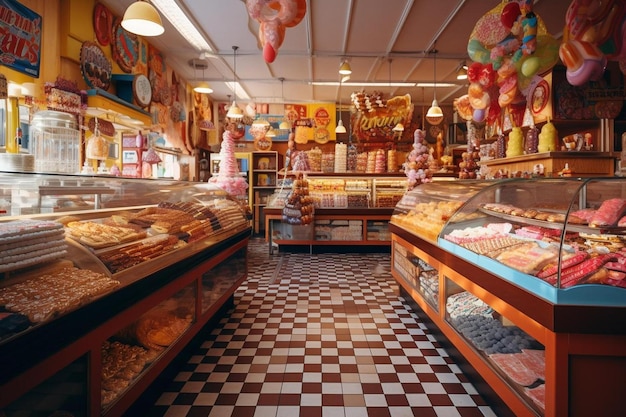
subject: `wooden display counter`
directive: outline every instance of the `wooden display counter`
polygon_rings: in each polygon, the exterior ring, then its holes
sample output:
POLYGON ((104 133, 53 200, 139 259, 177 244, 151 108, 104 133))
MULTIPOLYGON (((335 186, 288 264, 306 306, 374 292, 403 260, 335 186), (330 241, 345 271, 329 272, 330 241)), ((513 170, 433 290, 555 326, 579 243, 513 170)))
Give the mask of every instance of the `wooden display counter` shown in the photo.
POLYGON ((614 416, 626 414, 626 402, 622 399, 626 389, 626 326, 626 308, 591 305, 568 305, 551 303, 519 285, 445 250, 437 245, 418 237, 391 223, 389 227, 392 235, 392 274, 401 286, 501 399, 515 416, 550 417, 581 416, 614 416), (492 361, 489 355, 480 350, 455 327, 448 311, 448 297, 460 290, 470 293, 492 308, 506 326, 515 325, 545 348, 545 374, 542 381, 544 406, 540 406, 532 399, 529 388, 515 384, 492 361), (421 275, 425 269, 432 268, 434 284, 424 287, 421 275))
MULTIPOLYGON (((178 259, 130 284, 50 321, 37 326, 0 343, 0 391, 0 415, 51 415, 56 411, 64 410, 76 416, 122 416, 190 342, 223 307, 232 301, 233 294, 246 278, 247 246, 251 231, 249 227, 215 241, 207 248, 182 260, 178 259), (106 347, 118 342, 127 329, 139 328, 139 320, 147 315, 161 313, 164 306, 190 311, 187 326, 171 343, 156 352, 135 375, 125 380, 113 378, 105 372, 111 358, 105 359, 106 347), (113 399, 104 395, 112 389, 118 392, 113 399), (35 405, 39 413, 31 414, 35 405)), ((135 351, 145 349, 134 345, 135 351)), ((149 329, 157 332, 157 326, 149 329)))
POLYGON ((282 245, 291 245, 308 246, 311 253, 315 245, 332 246, 389 246, 388 222, 395 208, 341 208, 315 209, 314 223, 306 226, 293 225, 282 223, 282 208, 265 208, 265 220, 266 240, 268 241, 270 254, 274 254, 274 249, 282 245), (334 227, 348 228, 352 227, 355 233, 343 236, 342 239, 333 239, 332 231, 334 227), (327 238, 316 239, 315 225, 328 227, 331 231, 327 238), (278 229, 282 227, 290 228, 288 232, 278 229))
POLYGON ((518 171, 525 172, 533 172, 534 167, 538 164, 544 165, 544 172, 546 176, 558 176, 567 163, 572 172, 572 176, 581 176, 585 177, 594 176, 610 176, 614 175, 617 156, 608 152, 580 151, 559 151, 557 152, 548 152, 525 155, 514 157, 501 158, 490 160, 480 161, 478 164, 489 167, 493 174, 501 169, 513 173, 518 171))

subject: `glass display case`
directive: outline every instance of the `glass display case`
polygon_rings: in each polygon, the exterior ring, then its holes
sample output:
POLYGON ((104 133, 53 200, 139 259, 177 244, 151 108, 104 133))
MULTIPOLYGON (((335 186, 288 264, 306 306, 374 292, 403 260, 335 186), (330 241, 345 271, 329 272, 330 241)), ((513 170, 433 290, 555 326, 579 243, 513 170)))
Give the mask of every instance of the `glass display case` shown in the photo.
POLYGON ((507 406, 502 415, 531 416, 582 416, 595 413, 606 415, 621 414, 624 410, 621 395, 626 386, 621 373, 626 372, 624 350, 626 332, 622 323, 626 318, 626 264, 623 250, 626 237, 626 181, 620 178, 550 178, 444 182, 423 184, 408 192, 398 204, 391 218, 392 273, 404 293, 423 310, 460 355, 507 406), (587 382, 599 373, 603 376, 603 386, 593 387, 587 382), (588 398, 597 398, 591 410, 588 398))
POLYGON ((437 243, 440 247, 519 285, 550 301, 579 304, 626 305, 625 259, 622 249, 626 240, 626 221, 621 219, 626 213, 626 182, 618 178, 571 179, 518 179, 468 184, 462 196, 448 183, 420 186, 401 201, 391 221, 408 230, 437 243))
MULTIPOLYGON (((71 409, 74 415, 121 415, 170 362, 231 298, 247 274, 247 245, 251 232, 248 210, 228 194, 212 184, 108 177, 0 172, 0 199, 6 212, 0 218, 0 366, 3 370, 0 380, 0 414, 14 410, 34 413, 46 394, 38 386, 53 378, 71 373, 83 389, 76 392, 79 410, 71 409), (76 363, 83 363, 88 372, 72 373, 76 363), (116 359, 135 358, 123 363, 116 359)), ((53 403, 51 412, 65 410, 53 403)))
POLYGON ((305 174, 308 184, 308 191, 315 208, 315 212, 312 225, 292 225, 283 222, 282 209, 292 189, 287 186, 277 188, 271 197, 265 210, 266 216, 266 239, 269 243, 270 253, 280 245, 307 245, 312 252, 313 246, 320 245, 326 246, 333 245, 343 246, 348 245, 388 246, 390 241, 388 222, 395 205, 406 192, 407 182, 404 176, 391 174, 385 175, 312 173, 305 174))
POLYGON ((468 200, 481 190, 490 184, 484 181, 447 181, 445 182, 432 182, 422 184, 403 195, 402 199, 398 202, 390 219, 390 223, 395 224, 429 241, 435 242, 445 224, 452 215, 468 200))
POLYGON ((122 178, 110 176, 86 176, 4 172, 0 171, 0 220, 6 220, 1 216, 29 216, 35 214, 49 214, 76 211, 115 209, 123 207, 138 207, 157 204, 167 201, 205 202, 216 199, 235 200, 224 191, 214 185, 206 183, 192 183, 184 181, 122 178))

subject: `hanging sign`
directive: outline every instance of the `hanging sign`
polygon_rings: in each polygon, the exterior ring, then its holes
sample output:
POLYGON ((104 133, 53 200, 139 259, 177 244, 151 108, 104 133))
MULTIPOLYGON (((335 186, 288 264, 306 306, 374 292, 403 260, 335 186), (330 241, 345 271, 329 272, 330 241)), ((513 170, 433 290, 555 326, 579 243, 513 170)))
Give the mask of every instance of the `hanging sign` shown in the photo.
POLYGON ((15 70, 37 78, 39 77, 41 50, 41 44, 42 22, 41 16, 17 2, 12 0, 0 0, 0 63, 15 70))
POLYGON ((356 118, 354 121, 356 135, 359 140, 365 142, 384 142, 392 140, 395 135, 392 128, 400 122, 406 126, 410 123, 413 112, 413 105, 409 94, 390 98, 385 101, 381 96, 375 96, 375 99, 369 97, 364 93, 358 93, 354 95, 353 104, 357 110, 356 118))

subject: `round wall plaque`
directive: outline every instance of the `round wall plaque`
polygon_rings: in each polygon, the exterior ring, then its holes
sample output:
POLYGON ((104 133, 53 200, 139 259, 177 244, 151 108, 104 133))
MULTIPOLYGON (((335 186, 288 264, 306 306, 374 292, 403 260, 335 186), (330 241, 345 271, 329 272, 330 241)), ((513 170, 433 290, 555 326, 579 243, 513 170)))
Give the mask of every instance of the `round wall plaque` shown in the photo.
POLYGON ((140 107, 147 107, 151 103, 152 95, 152 89, 151 84, 149 80, 146 76, 142 74, 137 74, 134 79, 132 87, 134 99, 140 107))

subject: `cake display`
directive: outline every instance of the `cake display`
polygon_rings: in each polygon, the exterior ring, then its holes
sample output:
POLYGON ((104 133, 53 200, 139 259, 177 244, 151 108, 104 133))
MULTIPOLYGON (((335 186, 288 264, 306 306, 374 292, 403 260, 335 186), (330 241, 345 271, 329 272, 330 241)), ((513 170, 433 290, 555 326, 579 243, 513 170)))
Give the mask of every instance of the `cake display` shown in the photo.
POLYGON ((226 130, 223 134, 223 139, 220 151, 220 169, 218 175, 210 178, 208 182, 214 184, 226 191, 233 196, 241 197, 246 196, 248 185, 245 179, 241 176, 239 172, 235 155, 235 141, 230 131, 226 130))

